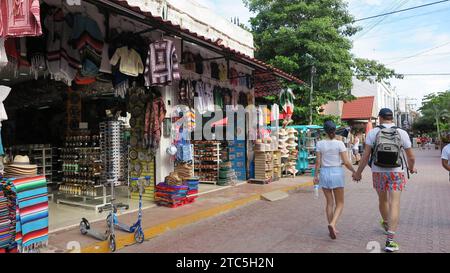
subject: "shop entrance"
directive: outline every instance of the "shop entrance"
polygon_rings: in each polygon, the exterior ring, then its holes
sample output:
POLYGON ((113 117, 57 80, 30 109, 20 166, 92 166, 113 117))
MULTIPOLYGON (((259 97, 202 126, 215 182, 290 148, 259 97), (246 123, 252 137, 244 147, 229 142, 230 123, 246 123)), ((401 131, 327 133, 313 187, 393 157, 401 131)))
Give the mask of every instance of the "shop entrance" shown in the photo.
MULTIPOLYGON (((114 97, 106 84, 94 84, 88 87, 75 87, 69 88, 64 84, 46 79, 35 81, 26 81, 14 85, 4 103, 9 118, 2 123, 2 136, 5 153, 5 161, 12 162, 17 155, 28 157, 31 164, 37 164, 37 174, 46 176, 49 196, 49 225, 50 231, 77 224, 82 217, 103 219, 104 215, 97 213, 98 208, 109 202, 111 198, 109 187, 103 185, 101 174, 102 170, 99 126, 111 113, 122 115, 124 120, 131 110, 135 115, 139 111, 146 112, 142 109, 137 109, 145 100, 138 102, 114 97)), ((124 128, 124 135, 126 146, 121 154, 124 166, 130 166, 130 170, 125 170, 121 173, 120 184, 116 189, 115 196, 117 202, 129 204, 131 211, 138 208, 138 189, 129 183, 129 177, 150 177, 151 185, 147 187, 144 196, 144 206, 152 206, 154 200, 155 168, 154 157, 140 148, 142 143, 140 126, 144 122, 137 117, 133 128, 124 128)))

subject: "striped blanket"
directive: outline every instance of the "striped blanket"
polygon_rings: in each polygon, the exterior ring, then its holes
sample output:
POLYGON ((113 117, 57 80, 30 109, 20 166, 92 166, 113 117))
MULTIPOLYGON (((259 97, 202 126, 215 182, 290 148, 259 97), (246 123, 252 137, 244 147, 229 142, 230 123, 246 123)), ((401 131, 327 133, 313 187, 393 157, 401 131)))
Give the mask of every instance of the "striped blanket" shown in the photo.
POLYGON ((16 215, 16 204, 15 206, 16 198, 16 194, 12 189, 13 187, 11 182, 5 181, 0 181, 0 250, 9 251, 15 248, 16 215))
POLYGON ((28 252, 43 246, 46 246, 48 242, 48 200, 47 185, 45 176, 38 176, 34 177, 15 179, 11 179, 17 196, 16 217, 16 241, 19 252, 28 252))

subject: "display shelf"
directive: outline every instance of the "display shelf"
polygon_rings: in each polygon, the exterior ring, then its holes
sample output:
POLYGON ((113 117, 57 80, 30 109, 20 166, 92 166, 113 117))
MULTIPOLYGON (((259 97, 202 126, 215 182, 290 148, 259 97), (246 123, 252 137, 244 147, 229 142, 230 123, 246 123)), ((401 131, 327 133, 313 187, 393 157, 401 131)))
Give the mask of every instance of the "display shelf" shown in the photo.
POLYGON ((53 176, 53 148, 48 144, 30 144, 28 145, 22 145, 14 146, 9 149, 9 152, 13 154, 26 154, 30 157, 30 162, 37 165, 37 174, 46 176, 47 184, 52 184, 53 176))
POLYGON ((193 141, 194 149, 194 175, 200 177, 200 183, 217 184, 219 176, 220 163, 222 162, 221 155, 221 142, 217 141, 193 141), (206 160, 201 158, 206 156, 206 160))
POLYGON ((102 195, 93 196, 80 194, 76 194, 59 191, 57 194, 56 203, 59 204, 64 204, 82 207, 93 209, 98 212, 100 208, 106 205, 110 202, 111 195, 107 193, 107 188, 103 185, 99 185, 102 189, 102 195))
POLYGON ((273 172, 273 151, 255 151, 255 179, 258 180, 269 182, 273 180, 274 173, 273 172))

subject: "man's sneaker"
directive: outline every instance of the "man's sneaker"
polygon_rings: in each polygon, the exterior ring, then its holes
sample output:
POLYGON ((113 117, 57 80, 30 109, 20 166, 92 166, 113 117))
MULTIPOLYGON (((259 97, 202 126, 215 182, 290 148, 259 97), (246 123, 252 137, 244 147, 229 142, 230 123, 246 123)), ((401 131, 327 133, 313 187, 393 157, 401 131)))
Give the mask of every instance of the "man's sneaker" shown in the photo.
POLYGON ((386 244, 385 248, 385 252, 395 252, 399 251, 399 246, 396 242, 392 241, 387 241, 386 244))
POLYGON ((383 220, 380 221, 381 228, 382 228, 385 235, 389 234, 388 233, 389 227, 388 228, 388 223, 387 223, 383 220))

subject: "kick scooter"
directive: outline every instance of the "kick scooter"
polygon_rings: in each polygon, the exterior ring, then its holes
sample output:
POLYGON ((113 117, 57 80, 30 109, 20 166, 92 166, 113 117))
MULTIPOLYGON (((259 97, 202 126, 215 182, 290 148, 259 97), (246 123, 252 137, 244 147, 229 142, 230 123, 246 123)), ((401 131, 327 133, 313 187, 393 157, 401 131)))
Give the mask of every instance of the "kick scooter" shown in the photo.
POLYGON ((130 206, 123 204, 114 204, 114 182, 110 180, 112 192, 111 195, 112 196, 111 203, 99 208, 99 212, 111 210, 107 217, 108 221, 108 228, 105 232, 101 232, 97 230, 91 228, 89 222, 86 218, 82 218, 82 220, 80 223, 80 231, 82 235, 87 235, 99 240, 104 241, 109 240, 109 247, 111 252, 115 252, 116 248, 116 244, 115 235, 114 225, 110 222, 112 218, 111 215, 115 215, 118 209, 128 209, 130 206))
POLYGON ((149 187, 150 183, 150 176, 144 176, 145 184, 142 178, 132 178, 131 180, 136 182, 139 189, 139 201, 138 220, 131 226, 119 222, 118 218, 116 214, 109 214, 107 218, 107 222, 108 226, 113 222, 116 228, 123 231, 130 233, 134 233, 134 238, 137 243, 141 243, 145 240, 143 231, 142 226, 142 196, 144 192, 144 185, 149 187), (110 221, 112 217, 113 221, 110 221))

